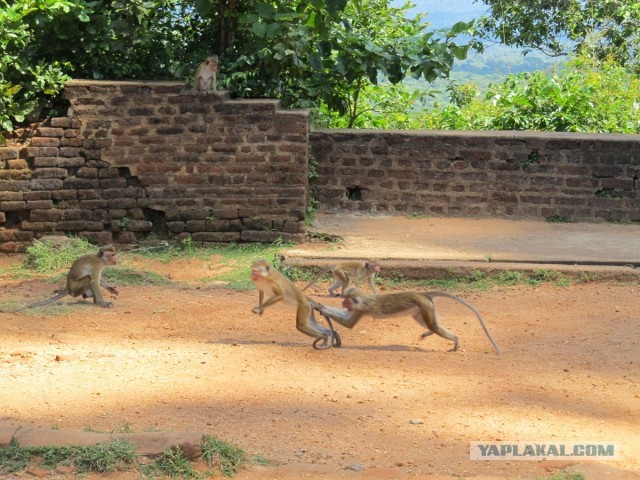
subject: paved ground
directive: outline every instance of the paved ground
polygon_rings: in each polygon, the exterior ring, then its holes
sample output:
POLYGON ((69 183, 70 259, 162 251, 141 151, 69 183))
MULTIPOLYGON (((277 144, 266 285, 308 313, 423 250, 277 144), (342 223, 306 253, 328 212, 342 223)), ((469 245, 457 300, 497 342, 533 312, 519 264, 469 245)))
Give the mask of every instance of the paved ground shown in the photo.
POLYGON ((624 277, 638 275, 640 264, 640 226, 603 223, 559 223, 490 219, 372 216, 319 213, 310 231, 319 239, 337 235, 342 241, 333 245, 308 243, 297 246, 286 253, 290 264, 331 264, 341 259, 377 258, 393 268, 400 268, 406 276, 437 276, 453 268, 478 268, 494 271, 510 268, 530 269, 553 268, 569 272, 591 272, 624 277))
MULTIPOLYGON (((310 230, 317 237, 339 236, 342 240, 337 243, 308 243, 296 246, 285 253, 289 263, 335 263, 338 259, 359 258, 378 258, 384 262, 385 273, 396 267, 408 276, 431 276, 445 274, 453 269, 481 268, 490 271, 499 271, 505 268, 556 268, 570 272, 590 271, 605 275, 639 278, 640 271, 640 225, 630 225, 573 223, 567 224, 486 219, 421 218, 368 216, 321 213, 310 230)), ((8 418, 0 418, 0 447, 15 439, 24 445, 53 444, 85 444, 103 440, 103 435, 73 430, 36 429, 22 425, 8 418)), ((182 434, 148 433, 134 437, 139 453, 153 455, 166 448, 167 444, 196 444, 202 434, 182 434)))

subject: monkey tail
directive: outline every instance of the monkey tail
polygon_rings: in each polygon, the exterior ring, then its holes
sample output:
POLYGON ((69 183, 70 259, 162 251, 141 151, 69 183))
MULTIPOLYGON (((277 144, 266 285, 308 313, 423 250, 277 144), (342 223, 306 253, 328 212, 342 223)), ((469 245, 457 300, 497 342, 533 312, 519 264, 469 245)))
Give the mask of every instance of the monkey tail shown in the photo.
POLYGON ((501 352, 495 341, 489 332, 479 312, 471 304, 459 297, 455 295, 444 292, 434 291, 429 292, 424 292, 425 295, 431 298, 436 297, 445 297, 453 300, 465 306, 471 310, 475 315, 478 319, 487 337, 492 344, 498 355, 501 355, 501 352))
POLYGON ((341 345, 341 339, 338 332, 334 330, 331 320, 327 316, 323 315, 327 322, 329 326, 331 337, 329 343, 326 338, 321 337, 317 338, 313 343, 313 348, 317 350, 323 350, 331 348, 339 348, 341 345), (318 344, 321 340, 323 343, 319 345, 318 344))
POLYGON ((2 310, 7 313, 12 313, 22 311, 31 308, 42 306, 56 301, 62 298, 68 294, 66 287, 65 289, 61 291, 53 297, 51 298, 36 302, 12 309, 2 310))
MULTIPOLYGON (((317 350, 324 350, 330 348, 337 348, 341 346, 341 339, 338 332, 334 330, 332 323, 329 317, 321 313, 322 316, 324 317, 328 324, 330 332, 330 342, 328 342, 326 338, 318 337, 313 343, 313 348, 317 350), (320 341, 324 341, 321 345, 317 345, 320 341)), ((307 297, 308 302, 312 308, 320 313, 320 309, 322 305, 307 297)))
POLYGON ((319 281, 322 277, 331 271, 331 268, 330 268, 323 271, 317 276, 308 284, 303 288, 302 289, 303 292, 319 281))

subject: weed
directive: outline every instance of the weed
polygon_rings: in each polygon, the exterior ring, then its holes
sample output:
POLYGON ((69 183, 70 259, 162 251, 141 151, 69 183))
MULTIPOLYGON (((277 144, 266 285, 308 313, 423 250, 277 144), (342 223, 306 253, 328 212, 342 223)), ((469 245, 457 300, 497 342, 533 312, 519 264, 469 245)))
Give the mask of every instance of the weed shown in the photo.
POLYGON ((415 212, 411 212, 407 214, 406 217, 412 219, 426 219, 430 218, 430 215, 425 213, 415 212))
POLYGON ((566 217, 559 215, 553 215, 551 216, 545 217, 545 221, 547 222, 554 223, 570 223, 570 220, 566 217))
POLYGON ((82 472, 94 472, 103 473, 110 472, 135 463, 136 458, 134 446, 131 442, 123 440, 114 440, 106 443, 81 447, 70 446, 54 447, 22 447, 14 443, 0 450, 0 472, 5 473, 17 472, 26 469, 30 462, 35 462, 49 468, 53 468, 60 464, 72 465, 82 472))
POLYGON ((55 239, 51 239, 43 241, 37 240, 27 249, 24 265, 26 268, 42 274, 49 274, 58 272, 62 270, 70 268, 71 264, 80 256, 96 252, 96 247, 92 245, 86 240, 78 238, 67 238, 61 240, 55 239))
POLYGON ((185 479, 192 478, 202 478, 193 467, 180 448, 174 447, 164 451, 156 458, 154 462, 144 467, 143 471, 146 475, 151 477, 156 476, 160 476, 177 477, 185 479))
POLYGON ((535 480, 584 480, 584 476, 580 473, 567 473, 563 472, 561 473, 557 473, 549 477, 539 477, 535 480))
POLYGON ((201 446, 202 452, 202 457, 211 467, 215 463, 219 463, 220 470, 225 477, 230 477, 237 473, 242 466, 246 463, 247 459, 246 453, 238 447, 210 435, 205 435, 201 446))
POLYGON ((76 450, 75 463, 79 471, 83 472, 87 472, 91 471, 103 473, 115 471, 123 462, 128 465, 134 464, 136 458, 135 449, 132 443, 122 439, 118 439, 107 443, 82 447, 76 450))

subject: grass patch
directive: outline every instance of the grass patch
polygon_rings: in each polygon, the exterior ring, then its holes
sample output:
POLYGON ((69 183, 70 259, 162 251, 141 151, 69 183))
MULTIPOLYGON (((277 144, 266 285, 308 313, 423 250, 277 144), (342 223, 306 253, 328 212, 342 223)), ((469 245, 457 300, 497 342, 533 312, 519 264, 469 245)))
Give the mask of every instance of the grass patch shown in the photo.
POLYGON ((247 461, 246 453, 238 447, 212 436, 205 435, 201 446, 202 450, 202 458, 206 461, 209 466, 217 465, 224 476, 231 477, 237 473, 247 461))
POLYGON ((539 477, 535 480, 584 480, 584 476, 580 473, 567 473, 563 472, 561 473, 557 473, 549 477, 539 477))
POLYGON ((196 471, 179 447, 174 447, 164 451, 150 464, 143 467, 142 470, 144 474, 150 477, 176 477, 184 479, 195 478, 202 478, 200 474, 196 471))
POLYGON ((536 286, 546 283, 550 283, 557 286, 569 286, 572 280, 561 272, 550 270, 536 270, 529 272, 510 270, 501 271, 498 275, 488 275, 481 270, 473 270, 467 275, 457 275, 453 272, 446 278, 423 280, 412 280, 398 275, 383 279, 382 283, 394 288, 426 288, 442 290, 486 290, 493 287, 502 287, 520 285, 527 285, 536 286))
POLYGON ((31 246, 27 249, 24 265, 26 269, 42 274, 51 274, 68 269, 75 260, 82 255, 93 254, 97 253, 97 248, 84 239, 72 237, 56 237, 55 239, 39 240, 35 240, 31 246))
MULTIPOLYGON (((206 478, 197 472, 181 448, 175 447, 165 450, 151 463, 143 466, 138 464, 134 444, 121 438, 106 443, 89 446, 35 447, 22 447, 14 443, 0 450, 0 475, 22 472, 32 465, 45 469, 55 470, 56 466, 63 465, 73 468, 79 473, 95 472, 100 474, 126 470, 138 469, 147 477, 195 478, 199 479, 206 478)), ((201 446, 202 458, 212 470, 206 477, 215 476, 217 470, 230 479, 249 461, 264 465, 270 464, 263 456, 249 459, 244 451, 238 447, 212 436, 203 436, 201 446)), ((130 433, 130 425, 126 423, 118 431, 130 433)))
POLYGON ((236 290, 249 290, 254 288, 250 278, 250 268, 252 261, 258 258, 267 258, 276 268, 280 268, 279 251, 292 245, 277 242, 270 244, 234 244, 221 246, 203 247, 194 246, 192 242, 186 241, 178 245, 172 245, 161 249, 147 250, 137 250, 127 255, 137 255, 167 263, 177 259, 191 259, 209 260, 212 256, 216 256, 225 268, 220 274, 214 274, 202 281, 209 282, 215 281, 225 283, 225 287, 236 290))
POLYGON ((109 442, 90 446, 76 447, 71 446, 57 447, 22 447, 14 443, 0 450, 0 473, 5 474, 18 472, 26 469, 31 463, 43 468, 52 470, 58 465, 66 465, 74 467, 78 472, 84 473, 88 472, 107 473, 119 470, 129 469, 135 465, 136 459, 134 445, 130 442, 123 440, 114 440, 109 442))

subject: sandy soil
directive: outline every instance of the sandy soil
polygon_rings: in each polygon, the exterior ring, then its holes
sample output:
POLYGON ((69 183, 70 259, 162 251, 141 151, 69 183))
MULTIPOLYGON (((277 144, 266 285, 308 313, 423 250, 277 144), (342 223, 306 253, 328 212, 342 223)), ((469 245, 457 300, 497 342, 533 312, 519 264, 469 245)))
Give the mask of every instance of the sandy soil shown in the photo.
MULTIPOLYGON (((284 306, 275 306, 260 318, 250 312, 257 302, 256 292, 237 292, 192 281, 207 276, 207 266, 190 264, 168 266, 148 263, 143 268, 172 276, 176 284, 165 287, 122 286, 113 309, 101 309, 73 299, 63 308, 0 315, 0 414, 33 426, 112 430, 128 424, 133 431, 200 431, 223 438, 272 461, 271 467, 253 467, 237 476, 238 480, 315 478, 320 479, 534 479, 561 469, 583 472, 587 479, 639 479, 640 460, 640 287, 636 284, 592 283, 563 288, 554 286, 501 288, 483 292, 460 293, 480 310, 504 354, 497 357, 472 314, 447 299, 436 300, 444 323, 461 338, 461 352, 447 353, 451 343, 435 336, 419 341, 421 330, 411 319, 364 320, 351 331, 340 329, 344 347, 323 352, 312 350, 309 339, 295 330, 293 313, 284 306), (470 461, 469 442, 498 440, 614 442, 621 446, 621 460, 593 462, 525 461, 470 461)), ((46 297, 52 290, 51 284, 38 280, 14 280, 0 275, 0 296, 7 298, 46 297)), ((322 303, 338 306, 338 299, 324 297, 326 285, 318 285, 312 296, 322 303)))

